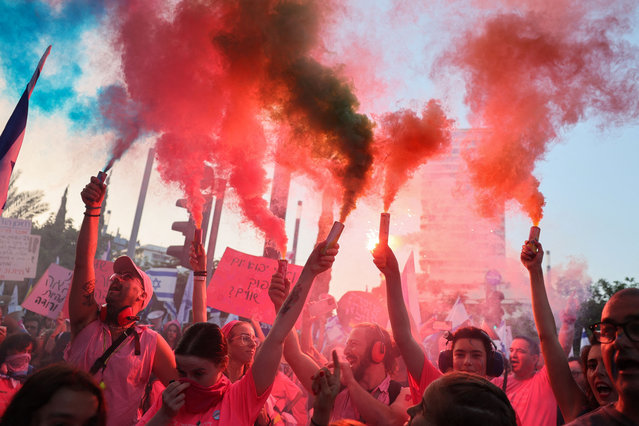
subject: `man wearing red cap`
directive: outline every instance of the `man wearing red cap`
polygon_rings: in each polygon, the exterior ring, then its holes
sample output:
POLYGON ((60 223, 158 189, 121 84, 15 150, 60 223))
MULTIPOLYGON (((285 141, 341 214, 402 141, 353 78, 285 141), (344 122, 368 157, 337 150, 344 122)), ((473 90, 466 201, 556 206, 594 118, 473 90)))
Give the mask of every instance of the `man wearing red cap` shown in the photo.
POLYGON ((137 315, 150 301, 153 291, 150 278, 127 256, 119 257, 113 264, 114 273, 111 278, 106 298, 106 305, 99 307, 94 299, 95 285, 94 259, 97 247, 99 218, 106 185, 94 176, 80 194, 86 207, 76 249, 75 267, 69 297, 69 313, 72 338, 64 358, 71 364, 90 372, 102 386, 109 411, 108 425, 126 426, 135 424, 138 419, 138 408, 151 373, 155 374, 165 385, 177 377, 175 358, 168 344, 159 334, 149 328, 136 325, 137 315))

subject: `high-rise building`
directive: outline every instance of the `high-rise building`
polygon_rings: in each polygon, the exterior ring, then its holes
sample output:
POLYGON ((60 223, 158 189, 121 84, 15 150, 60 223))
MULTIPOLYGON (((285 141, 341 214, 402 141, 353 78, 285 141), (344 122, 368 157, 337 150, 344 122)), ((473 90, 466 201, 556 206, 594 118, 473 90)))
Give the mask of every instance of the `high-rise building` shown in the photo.
POLYGON ((441 285, 445 291, 464 290, 468 296, 476 299, 484 297, 487 284, 494 286, 499 283, 499 270, 505 266, 505 210, 503 205, 496 209, 498 213, 496 217, 486 218, 479 214, 473 188, 471 184, 462 153, 465 147, 471 147, 485 130, 461 130, 455 132, 450 152, 430 161, 423 167, 422 178, 423 185, 421 193, 422 216, 420 222, 420 243, 419 261, 420 267, 430 285, 441 285))

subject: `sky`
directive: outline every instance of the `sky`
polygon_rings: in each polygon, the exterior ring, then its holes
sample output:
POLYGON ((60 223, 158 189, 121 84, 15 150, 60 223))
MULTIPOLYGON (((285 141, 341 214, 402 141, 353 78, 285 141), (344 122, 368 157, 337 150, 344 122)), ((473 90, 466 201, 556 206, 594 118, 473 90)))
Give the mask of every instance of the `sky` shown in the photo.
MULTIPOLYGON (((535 178, 544 200, 541 242, 550 253, 553 268, 577 263, 591 280, 639 277, 639 225, 637 221, 639 172, 639 123, 636 105, 626 105, 623 95, 636 94, 636 50, 639 45, 636 8, 630 1, 592 2, 593 8, 576 17, 572 1, 546 2, 467 0, 421 2, 404 0, 351 0, 320 7, 319 28, 309 56, 346 81, 360 104, 353 107, 383 130, 384 114, 402 109, 420 112, 429 99, 436 99, 456 128, 472 128, 483 111, 483 123, 531 134, 533 157, 511 163, 515 169, 526 169, 525 185, 498 188, 489 198, 506 200, 506 239, 508 255, 515 259, 532 223, 531 215, 515 193, 535 178), (557 55, 569 55, 567 68, 585 58, 583 65, 564 81, 551 71, 540 80, 541 92, 517 91, 546 70, 527 57, 516 62, 518 76, 472 65, 501 50, 496 44, 472 56, 464 35, 477 31, 499 17, 532 18, 531 30, 552 33, 551 41, 570 40, 557 55), (606 19, 614 21, 608 36, 619 52, 611 57, 590 55, 589 34, 568 33, 585 21, 594 29, 606 19), (549 98, 550 111, 540 113, 533 101, 541 93, 549 98), (604 65, 599 73, 582 74, 581 68, 594 69, 590 60, 604 65), (529 127, 528 117, 538 113, 550 117, 546 123, 542 118, 529 127), (492 86, 482 84, 493 77, 492 86), (586 82, 600 77, 594 85, 586 82)), ((82 217, 81 189, 108 161, 119 132, 105 119, 104 96, 114 85, 141 92, 139 79, 157 81, 163 73, 173 72, 168 63, 183 50, 201 59, 200 64, 187 58, 190 73, 202 68, 204 77, 223 85, 261 84, 249 76, 218 74, 215 56, 193 47, 193 40, 156 50, 134 44, 146 35, 130 31, 133 13, 120 3, 86 0, 0 1, 0 120, 7 120, 43 52, 50 43, 52 50, 31 99, 27 131, 16 167, 23 172, 17 184, 23 190, 42 189, 52 210, 56 211, 65 188, 69 188, 68 214, 78 226, 82 217), (158 76, 131 71, 154 62, 158 76), (132 45, 138 48, 133 57, 123 56, 132 45)), ((373 191, 359 197, 340 241, 342 250, 334 266, 334 295, 376 286, 380 279, 366 246, 375 237, 382 205, 381 197, 373 191)), ((109 232, 129 237, 148 150, 162 139, 162 132, 177 134, 179 129, 159 126, 157 116, 144 116, 149 128, 134 135, 131 146, 112 167, 108 194, 109 232)), ((171 230, 172 222, 186 219, 186 211, 174 205, 184 195, 179 185, 159 173, 155 162, 138 237, 139 243, 163 246, 183 243, 181 234, 171 230)), ((285 232, 292 241, 297 200, 303 200, 298 263, 307 257, 315 242, 322 197, 311 170, 297 170, 292 178, 285 232)), ((259 256, 263 246, 263 232, 247 218, 247 194, 228 190, 215 255, 218 259, 226 246, 259 256)), ((421 179, 417 168, 413 177, 401 186, 391 208, 391 233, 410 234, 419 230, 421 179)), ((238 155, 256 159, 256 183, 249 206, 270 198, 269 180, 273 173, 272 140, 261 146, 246 146, 238 155)), ((196 107, 198 114, 209 114, 234 95, 242 102, 254 100, 240 90, 215 98, 217 87, 195 87, 192 105, 162 104, 163 113, 196 107)), ((170 16, 188 0, 147 1, 170 16)), ((415 246, 394 246, 401 266, 415 246)), ((188 129, 180 143, 196 146, 199 135, 188 129)), ((192 80, 172 80, 172 86, 188 91, 192 80)), ((327 163, 320 161, 302 166, 320 171, 327 163)), ((343 182, 333 175, 330 181, 338 190, 343 182)), ((207 35, 206 21, 199 38, 207 35)), ((503 142, 495 137, 492 147, 503 142)), ((228 148, 235 151, 241 142, 228 148)))

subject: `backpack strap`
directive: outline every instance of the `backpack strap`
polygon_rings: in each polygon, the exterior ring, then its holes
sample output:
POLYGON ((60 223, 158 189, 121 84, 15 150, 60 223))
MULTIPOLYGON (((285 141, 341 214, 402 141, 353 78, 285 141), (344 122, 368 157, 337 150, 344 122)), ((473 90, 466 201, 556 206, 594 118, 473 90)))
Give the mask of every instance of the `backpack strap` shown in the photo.
POLYGON ((141 352, 140 345, 140 339, 139 335, 135 330, 135 325, 133 325, 125 330, 116 340, 112 342, 111 346, 96 360, 89 371, 90 375, 95 375, 99 371, 104 369, 110 357, 124 341, 129 335, 134 335, 135 343, 135 354, 139 356, 141 352))

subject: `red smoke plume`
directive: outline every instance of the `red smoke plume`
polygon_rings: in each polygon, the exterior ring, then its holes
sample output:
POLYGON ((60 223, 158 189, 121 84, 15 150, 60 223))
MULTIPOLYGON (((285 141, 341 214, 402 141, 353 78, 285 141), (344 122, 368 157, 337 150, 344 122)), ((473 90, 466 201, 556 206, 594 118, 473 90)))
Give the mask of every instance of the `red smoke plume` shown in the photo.
POLYGON ((633 61, 634 55, 623 41, 613 41, 614 31, 623 30, 618 20, 610 17, 595 20, 589 13, 560 13, 553 11, 550 22, 543 13, 505 14, 491 18, 478 31, 471 31, 444 60, 463 70, 466 82, 466 102, 472 110, 473 125, 486 127, 489 131, 486 137, 466 154, 472 181, 477 188, 482 212, 488 214, 509 199, 517 200, 536 225, 543 215, 544 196, 539 192, 539 182, 533 175, 535 164, 545 154, 549 142, 556 140, 561 130, 588 116, 599 115, 603 122, 616 122, 638 115, 636 77, 633 61))
POLYGON ((388 210, 401 186, 407 181, 417 167, 424 163, 426 159, 440 153, 450 145, 451 139, 451 129, 453 121, 447 118, 437 101, 431 99, 423 110, 420 118, 414 111, 404 110, 383 115, 380 120, 382 127, 376 158, 377 168, 384 168, 384 193, 383 197, 384 211, 388 210))
MULTIPOLYGON (((356 199, 365 190, 372 162, 372 124, 367 117, 356 112, 358 103, 350 87, 335 69, 323 66, 310 55, 317 42, 322 15, 328 6, 328 2, 267 0, 254 2, 224 0, 182 1, 171 7, 165 3, 135 0, 119 2, 111 21, 117 35, 115 48, 122 54, 123 71, 128 93, 139 110, 143 129, 163 135, 158 140, 158 168, 164 180, 177 183, 186 193, 192 214, 199 218, 202 204, 201 184, 205 161, 214 164, 217 173, 226 176, 238 196, 241 212, 285 252, 286 240, 283 221, 272 214, 263 198, 268 185, 263 167, 271 152, 262 126, 265 120, 288 123, 294 136, 287 142, 291 157, 313 159, 332 173, 336 184, 343 188, 342 220, 354 208, 356 199)), ((289 162, 295 171, 305 173, 306 162, 289 162)), ((325 186, 324 174, 312 172, 310 176, 325 186)))

